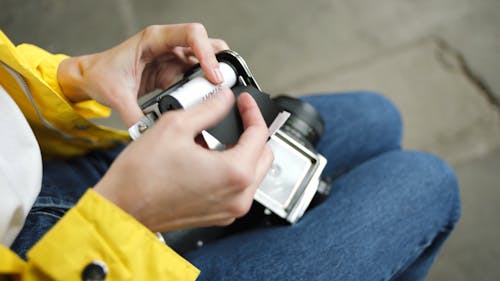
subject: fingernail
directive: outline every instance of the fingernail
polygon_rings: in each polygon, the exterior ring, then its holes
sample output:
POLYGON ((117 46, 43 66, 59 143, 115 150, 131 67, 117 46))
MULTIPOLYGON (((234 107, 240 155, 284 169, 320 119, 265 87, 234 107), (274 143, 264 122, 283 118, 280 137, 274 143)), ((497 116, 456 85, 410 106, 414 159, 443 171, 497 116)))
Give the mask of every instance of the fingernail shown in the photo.
POLYGON ((217 80, 217 81, 219 84, 224 82, 224 78, 221 71, 219 67, 218 66, 214 68, 213 71, 217 80))

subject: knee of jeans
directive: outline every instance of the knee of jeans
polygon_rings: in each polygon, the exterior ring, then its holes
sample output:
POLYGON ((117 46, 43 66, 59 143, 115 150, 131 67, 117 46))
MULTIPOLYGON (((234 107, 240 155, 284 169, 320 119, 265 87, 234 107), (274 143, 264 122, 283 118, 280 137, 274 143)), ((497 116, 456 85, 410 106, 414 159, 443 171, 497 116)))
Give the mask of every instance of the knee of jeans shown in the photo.
POLYGON ((377 131, 373 132, 381 137, 379 138, 385 138, 387 144, 391 144, 399 148, 401 145, 403 126, 402 117, 400 111, 392 100, 382 94, 375 92, 356 92, 358 101, 362 110, 358 113, 364 116, 361 117, 368 122, 364 128, 372 128, 377 131))
POLYGON ((403 127, 402 117, 400 112, 394 102, 387 97, 380 93, 372 91, 357 91, 353 92, 348 92, 340 94, 344 101, 344 106, 347 107, 345 114, 351 124, 351 128, 357 128, 363 131, 362 135, 366 137, 366 141, 375 142, 380 146, 386 147, 388 149, 393 149, 400 148, 401 144, 403 127))
POLYGON ((342 92, 331 94, 323 94, 301 97, 304 101, 312 103, 320 112, 325 122, 325 135, 324 142, 328 143, 338 138, 356 138, 352 140, 364 147, 373 146, 381 151, 385 151, 400 148, 401 144, 403 128, 401 113, 395 104, 388 98, 382 94, 371 91, 353 91, 349 92, 342 92))
POLYGON ((444 225, 448 228, 452 229, 456 224, 460 218, 461 210, 460 195, 457 177, 452 168, 444 161, 438 157, 429 153, 413 151, 401 151, 391 153, 397 156, 395 162, 395 167, 399 165, 407 165, 407 173, 411 173, 414 183, 406 190, 408 198, 412 199, 416 202, 420 202, 426 206, 429 215, 441 214, 439 217, 445 220, 444 225))

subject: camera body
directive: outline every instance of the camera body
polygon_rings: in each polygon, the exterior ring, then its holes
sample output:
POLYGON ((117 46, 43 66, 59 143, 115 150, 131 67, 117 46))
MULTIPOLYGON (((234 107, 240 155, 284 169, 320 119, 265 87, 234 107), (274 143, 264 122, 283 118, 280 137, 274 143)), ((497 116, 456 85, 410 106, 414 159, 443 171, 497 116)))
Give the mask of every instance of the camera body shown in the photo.
MULTIPOLYGON (((292 224, 298 221, 303 215, 317 192, 325 193, 324 184, 322 185, 321 174, 327 161, 324 157, 315 151, 314 146, 322 134, 323 124, 320 116, 313 108, 297 99, 282 97, 274 100, 268 95, 262 92, 246 63, 235 51, 225 50, 216 54, 224 79, 223 85, 214 85, 203 77, 203 72, 198 64, 186 73, 183 79, 167 89, 148 98, 141 106, 145 114, 144 118, 128 129, 132 139, 138 138, 144 131, 153 126, 157 118, 166 111, 191 107, 217 93, 221 86, 231 88, 236 96, 244 92, 251 94, 256 101, 270 130, 270 136, 268 142, 274 154, 274 161, 271 168, 256 192, 254 200, 263 206, 267 216, 273 214, 292 224), (289 119, 286 111, 292 111, 289 119)), ((206 130, 202 134, 210 149, 224 150, 227 145, 236 143, 244 128, 236 104, 225 118, 214 127, 206 130)))
POLYGON ((289 135, 279 129, 270 139, 268 142, 274 155, 274 160, 270 169, 256 192, 254 199, 270 211, 292 224, 298 221, 303 215, 320 187, 320 178, 327 161, 323 156, 309 149, 289 135))

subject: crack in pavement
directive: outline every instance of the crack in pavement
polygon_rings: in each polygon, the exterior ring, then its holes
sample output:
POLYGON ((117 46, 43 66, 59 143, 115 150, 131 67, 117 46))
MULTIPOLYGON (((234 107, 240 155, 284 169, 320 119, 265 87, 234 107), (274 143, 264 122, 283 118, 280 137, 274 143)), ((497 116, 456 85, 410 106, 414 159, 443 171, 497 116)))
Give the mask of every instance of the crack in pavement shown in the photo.
POLYGON ((443 39, 438 37, 433 38, 438 48, 436 53, 436 57, 439 63, 441 63, 445 69, 458 69, 483 95, 492 106, 500 113, 500 101, 496 97, 494 93, 484 79, 477 75, 469 65, 464 55, 460 51, 449 44, 443 39))

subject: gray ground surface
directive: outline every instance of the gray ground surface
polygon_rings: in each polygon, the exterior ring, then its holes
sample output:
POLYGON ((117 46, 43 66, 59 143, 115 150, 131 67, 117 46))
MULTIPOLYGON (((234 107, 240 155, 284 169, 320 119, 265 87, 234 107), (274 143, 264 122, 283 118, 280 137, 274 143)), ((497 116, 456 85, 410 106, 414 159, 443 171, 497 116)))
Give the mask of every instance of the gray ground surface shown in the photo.
MULTIPOLYGON (((210 36, 223 38, 247 60, 263 89, 270 93, 289 93, 297 96, 304 93, 367 89, 382 92, 394 100, 403 113, 405 125, 405 148, 432 151, 443 157, 455 167, 461 184, 463 203, 463 218, 429 276, 428 280, 498 280, 500 276, 499 215, 500 181, 500 81, 499 77, 500 67, 500 0, 391 0, 369 1, 365 0, 267 1, 148 1, 114 0, 110 1, 0 0, 0 26, 16 43, 31 42, 53 51, 75 55, 102 50, 117 43, 146 26, 154 23, 201 22, 208 28, 210 36)), ((113 117, 109 122, 120 126, 113 117)))

